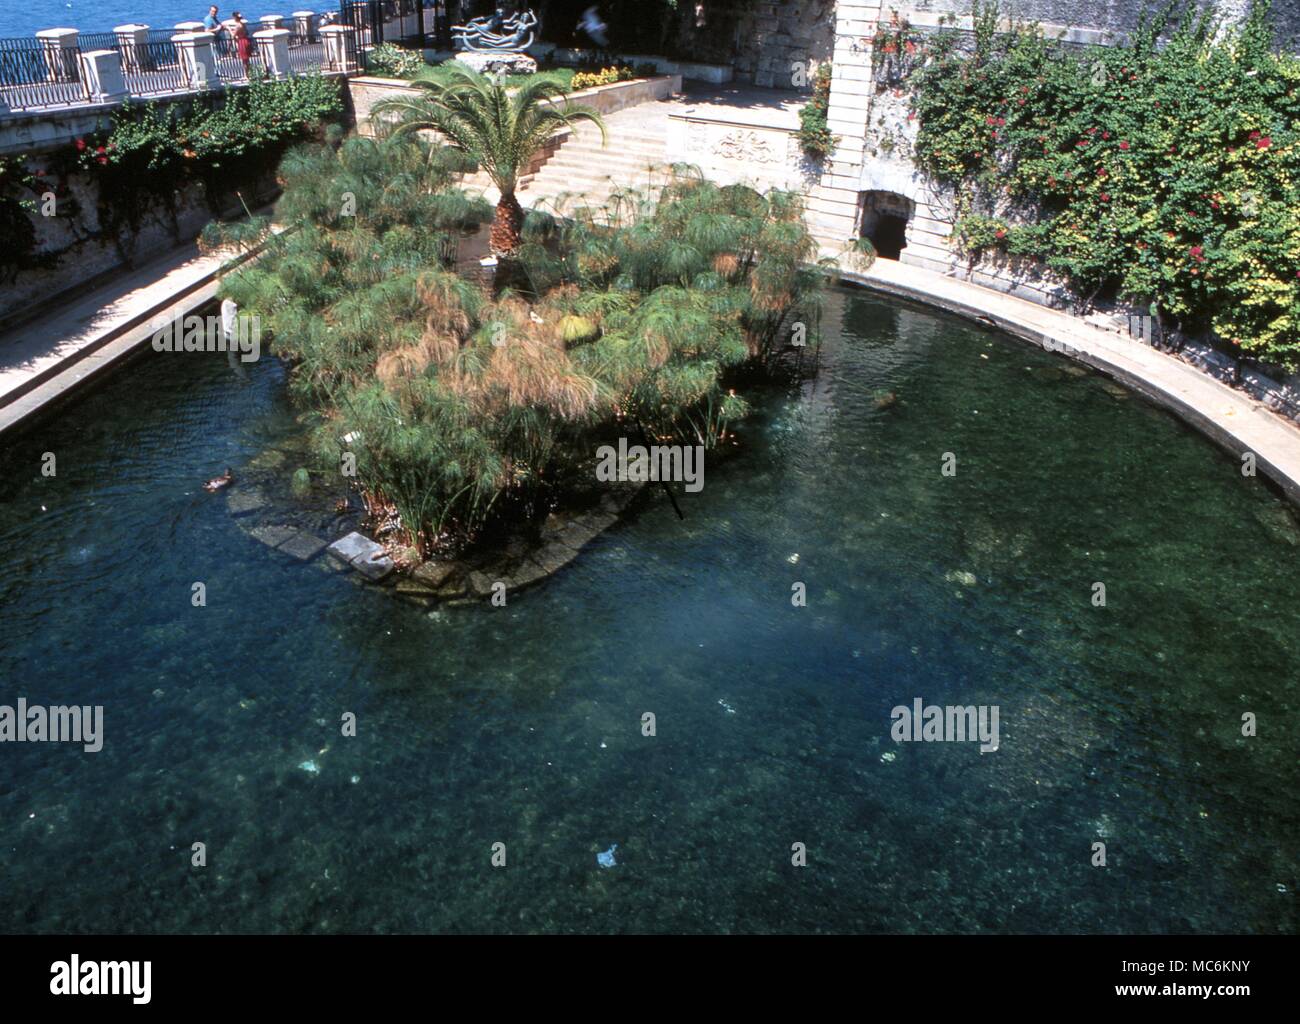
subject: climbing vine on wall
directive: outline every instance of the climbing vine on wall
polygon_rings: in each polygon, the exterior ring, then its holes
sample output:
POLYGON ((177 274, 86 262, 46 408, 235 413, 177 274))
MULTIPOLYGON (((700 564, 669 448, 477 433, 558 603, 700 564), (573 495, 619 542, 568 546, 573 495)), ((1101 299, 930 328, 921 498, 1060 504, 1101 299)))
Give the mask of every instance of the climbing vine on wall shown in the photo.
POLYGON ((836 141, 829 128, 827 119, 832 77, 832 66, 828 63, 821 63, 814 72, 812 98, 799 110, 800 128, 796 134, 802 148, 808 155, 818 159, 824 159, 833 151, 836 141))
POLYGON ((33 168, 25 156, 0 157, 0 240, 0 282, 10 282, 20 271, 52 266, 53 257, 37 252, 39 242, 34 219, 47 213, 55 214, 67 192, 66 180, 42 167, 33 168), (53 195, 54 203, 48 202, 53 195))
POLYGON ((934 38, 930 59, 910 79, 919 127, 915 157, 922 168, 956 194, 958 240, 971 253, 993 250, 1036 258, 1067 277, 1085 296, 1113 295, 1148 304, 1186 330, 1208 328, 1249 354, 1294 368, 1300 364, 1300 58, 1276 49, 1266 4, 1259 4, 1240 29, 1216 37, 1214 24, 1202 17, 1169 9, 1144 23, 1125 46, 1068 51, 1044 39, 1031 25, 998 32, 996 8, 978 7, 973 49, 948 32, 934 38))
MULTIPOLYGON (((43 155, 47 167, 58 167, 56 191, 59 215, 68 216, 77 212, 67 188, 67 174, 77 171, 94 186, 100 237, 114 243, 125 258, 130 239, 141 230, 147 216, 160 213, 170 218, 175 231, 178 203, 185 190, 196 183, 214 214, 235 194, 268 177, 289 145, 319 135, 323 125, 338 118, 343 109, 338 82, 313 75, 281 81, 255 79, 248 87, 181 102, 126 105, 116 111, 107 130, 76 139, 66 151, 43 155)), ((26 161, 0 161, 0 232, 6 240, 0 260, 0 274, 11 276, 24 268, 53 265, 54 255, 37 256, 39 199, 47 189, 26 161)))

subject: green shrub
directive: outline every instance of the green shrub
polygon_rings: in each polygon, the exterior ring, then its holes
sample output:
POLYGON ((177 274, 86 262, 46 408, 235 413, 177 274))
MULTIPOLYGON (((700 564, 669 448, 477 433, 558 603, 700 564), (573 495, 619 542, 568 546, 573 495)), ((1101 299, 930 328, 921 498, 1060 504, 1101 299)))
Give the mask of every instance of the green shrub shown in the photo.
POLYGON ((1300 366, 1300 57, 1276 50, 1265 4, 1259 4, 1242 28, 1216 40, 1212 23, 1188 10, 1158 46, 1172 14, 1146 21, 1125 46, 1070 51, 1052 44, 1031 26, 1000 35, 992 31, 988 8, 976 9, 983 26, 973 53, 960 50, 953 35, 934 40, 927 64, 911 78, 918 121, 917 163, 957 195, 957 237, 972 253, 995 248, 1040 260, 1086 295, 1109 294, 1150 304, 1188 331, 1209 328, 1250 355, 1292 367, 1300 366))
POLYGON ((813 79, 813 94, 811 100, 801 108, 799 113, 800 125, 797 135, 803 151, 817 159, 825 159, 834 149, 836 140, 830 131, 827 122, 832 70, 830 63, 821 63, 816 70, 813 79))
POLYGON ((427 66, 422 54, 418 51, 407 49, 391 43, 383 43, 368 51, 366 61, 368 71, 378 75, 405 79, 412 77, 423 70, 427 66))
POLYGON ((540 518, 571 487, 591 485, 598 445, 640 429, 665 442, 716 446, 748 408, 732 385, 740 370, 768 367, 781 357, 794 309, 810 320, 824 282, 798 196, 677 177, 649 193, 622 193, 604 207, 560 217, 533 211, 517 261, 533 285, 527 299, 507 291, 494 295, 446 267, 447 242, 492 219, 492 208, 453 186, 460 154, 410 134, 295 149, 281 165, 285 188, 275 219, 299 229, 273 239, 264 257, 224 278, 221 293, 258 316, 271 350, 293 362, 290 390, 318 413, 317 449, 321 466, 337 468, 345 444, 356 454, 356 478, 369 506, 399 524, 400 540, 425 552, 472 541, 498 522, 540 518), (354 196, 350 214, 340 208, 344 192, 354 196))

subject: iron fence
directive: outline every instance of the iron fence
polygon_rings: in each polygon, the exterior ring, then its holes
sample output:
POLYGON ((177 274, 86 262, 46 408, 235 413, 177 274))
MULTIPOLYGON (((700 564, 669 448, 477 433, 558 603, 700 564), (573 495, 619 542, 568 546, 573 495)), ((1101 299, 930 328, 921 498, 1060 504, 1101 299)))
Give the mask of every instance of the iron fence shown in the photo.
POLYGON ((190 75, 182 65, 175 44, 167 40, 151 40, 142 43, 126 42, 119 47, 123 77, 127 90, 132 96, 151 97, 189 91, 192 87, 190 75))
POLYGON ((89 101, 89 92, 81 73, 79 48, 59 46, 56 42, 39 39, 0 39, 0 108, 18 111, 40 107, 53 107, 79 105, 89 101))
MULTIPOLYGON (((247 63, 239 58, 229 31, 217 33, 211 38, 216 81, 206 81, 202 66, 192 67, 172 40, 175 29, 153 29, 130 32, 81 32, 70 46, 57 39, 32 38, 0 39, 0 114, 83 105, 93 100, 82 59, 88 53, 112 49, 119 54, 125 87, 129 95, 150 98, 196 91, 213 86, 246 83, 250 77, 266 70, 266 63, 256 44, 247 63)), ((343 0, 340 18, 322 17, 321 24, 350 24, 355 31, 344 38, 342 48, 328 46, 317 28, 304 31, 305 24, 290 18, 289 70, 293 73, 349 73, 361 70, 363 49, 373 45, 369 40, 383 37, 382 3, 371 0, 343 0), (366 29, 364 45, 358 25, 366 29)))

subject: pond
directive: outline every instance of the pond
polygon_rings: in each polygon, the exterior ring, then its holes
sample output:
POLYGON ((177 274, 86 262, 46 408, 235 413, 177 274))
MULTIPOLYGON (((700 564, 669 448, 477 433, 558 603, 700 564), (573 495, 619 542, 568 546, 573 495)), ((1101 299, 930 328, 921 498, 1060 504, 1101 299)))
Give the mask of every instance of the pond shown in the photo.
POLYGON ((1296 932, 1300 535, 1286 503, 1174 418, 1058 357, 944 315, 853 291, 833 291, 825 315, 829 336, 816 378, 760 394, 735 456, 707 466, 703 491, 678 495, 683 520, 657 490, 557 576, 506 604, 422 609, 259 545, 200 484, 294 434, 283 369, 266 359, 239 378, 220 355, 150 355, 54 418, 7 442, 0 463, 0 703, 104 705, 103 750, 49 742, 0 745, 1 929, 12 932, 1296 932), (893 743, 891 709, 915 702, 998 707, 1001 742, 893 743), (45 451, 57 454, 57 476, 40 475, 45 451), (206 867, 191 866, 193 843, 206 843, 206 867), (206 608, 190 603, 195 581, 206 584, 206 608), (1242 714, 1254 714, 1259 735, 1242 736, 1242 714), (356 714, 356 737, 341 735, 344 714, 356 714), (807 607, 791 603, 794 583, 806 585, 807 607))

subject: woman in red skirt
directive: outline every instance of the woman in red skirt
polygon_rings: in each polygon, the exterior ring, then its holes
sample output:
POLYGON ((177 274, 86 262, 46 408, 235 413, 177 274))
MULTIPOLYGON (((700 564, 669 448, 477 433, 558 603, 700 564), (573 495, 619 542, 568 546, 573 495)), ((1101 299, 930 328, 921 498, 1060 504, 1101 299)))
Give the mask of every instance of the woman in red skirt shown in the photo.
POLYGON ((247 24, 240 13, 236 11, 232 15, 235 25, 232 34, 236 55, 243 65, 246 79, 249 74, 249 66, 253 53, 253 45, 247 24))

